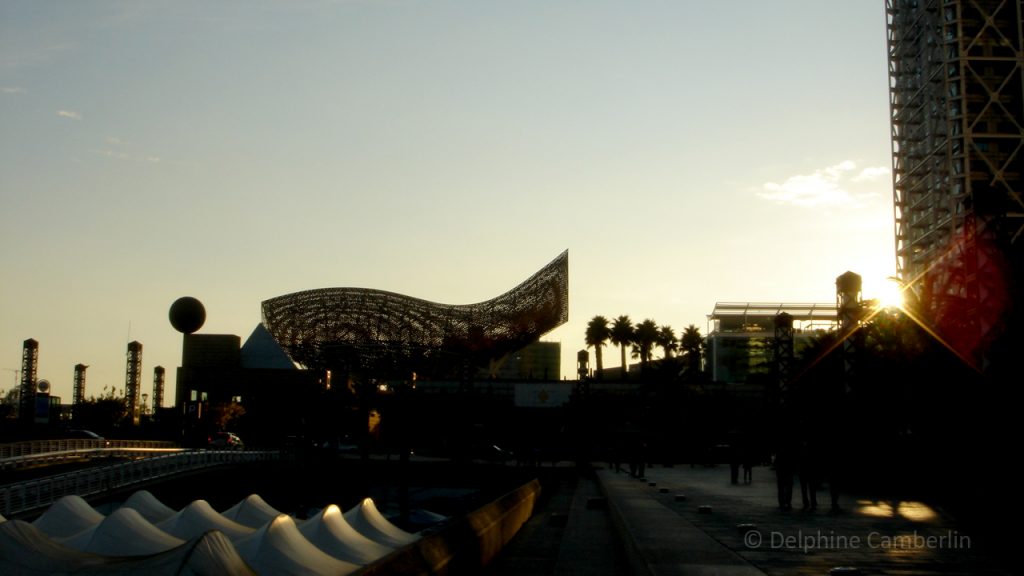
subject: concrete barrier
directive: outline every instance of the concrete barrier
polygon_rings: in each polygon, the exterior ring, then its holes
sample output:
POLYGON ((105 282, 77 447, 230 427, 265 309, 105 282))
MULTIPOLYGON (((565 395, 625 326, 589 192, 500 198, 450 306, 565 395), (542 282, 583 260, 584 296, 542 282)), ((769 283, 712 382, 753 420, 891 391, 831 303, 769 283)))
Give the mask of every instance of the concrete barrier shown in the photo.
POLYGON ((534 506, 541 488, 537 479, 530 482, 471 513, 444 526, 441 530, 390 554, 354 573, 359 576, 399 575, 446 575, 475 574, 492 560, 532 515, 534 506))

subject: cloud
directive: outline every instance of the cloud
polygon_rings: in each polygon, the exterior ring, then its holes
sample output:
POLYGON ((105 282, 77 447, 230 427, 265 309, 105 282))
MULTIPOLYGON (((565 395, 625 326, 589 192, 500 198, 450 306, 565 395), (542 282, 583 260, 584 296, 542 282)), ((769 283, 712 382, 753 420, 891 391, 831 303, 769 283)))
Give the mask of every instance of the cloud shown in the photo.
POLYGON ((880 178, 889 176, 890 172, 890 168, 882 166, 875 167, 867 167, 861 170, 852 180, 854 182, 868 182, 876 180, 880 178))
POLYGON ((109 158, 124 160, 130 159, 129 155, 123 151, 107 148, 105 149, 97 149, 91 151, 97 154, 109 158))
POLYGON ((109 159, 127 161, 139 163, 143 162, 151 164, 157 164, 165 162, 162 157, 154 155, 144 155, 132 154, 122 149, 115 147, 107 147, 105 148, 94 149, 90 151, 95 154, 109 159))
POLYGON ((67 118, 75 120, 81 120, 82 116, 79 112, 66 110, 59 110, 56 114, 60 117, 67 118))
POLYGON ((847 189, 846 181, 858 183, 875 180, 888 172, 888 168, 868 167, 850 177, 857 169, 857 164, 849 159, 837 164, 816 170, 809 174, 802 174, 791 176, 781 183, 770 182, 763 184, 762 191, 757 193, 759 197, 779 203, 803 207, 830 207, 854 205, 869 197, 878 196, 877 192, 854 194, 847 189))
POLYGON ((826 175, 832 178, 840 178, 843 173, 852 171, 856 169, 856 163, 850 160, 845 160, 836 165, 828 167, 822 170, 826 175))
POLYGON ((96 155, 113 160, 124 161, 139 164, 160 165, 187 165, 173 160, 169 160, 160 155, 143 150, 136 146, 133 141, 117 136, 106 136, 102 147, 93 148, 89 151, 96 155))
POLYGON ((0 93, 7 94, 21 94, 26 93, 25 89, 19 86, 4 86, 0 88, 0 93))

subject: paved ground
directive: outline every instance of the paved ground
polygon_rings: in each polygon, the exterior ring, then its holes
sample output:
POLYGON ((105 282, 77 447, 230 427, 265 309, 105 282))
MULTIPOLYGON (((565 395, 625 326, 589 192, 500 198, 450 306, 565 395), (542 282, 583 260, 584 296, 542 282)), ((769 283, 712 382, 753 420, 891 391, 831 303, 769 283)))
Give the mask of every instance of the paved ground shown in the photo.
POLYGON ((488 576, 550 576, 555 575, 620 576, 631 572, 626 554, 607 507, 596 478, 592 475, 577 478, 568 472, 564 471, 558 474, 550 474, 542 498, 533 516, 501 553, 498 559, 484 573, 488 576))
POLYGON ((995 566, 976 538, 959 530, 950 517, 922 503, 882 501, 846 495, 841 499, 842 513, 831 514, 827 492, 819 493, 819 511, 800 510, 799 485, 794 486, 794 510, 783 511, 778 508, 774 472, 756 467, 751 485, 730 485, 728 467, 692 468, 688 466, 649 468, 643 481, 598 466, 593 475, 576 483, 563 482, 494 565, 491 574, 635 574, 824 575, 834 567, 849 566, 866 575, 1002 575, 1015 573, 995 566), (564 528, 550 521, 564 513, 564 528), (700 513, 700 506, 711 506, 711 513, 700 513), (741 523, 755 525, 740 530, 741 523), (607 502, 597 499, 607 494, 607 502))

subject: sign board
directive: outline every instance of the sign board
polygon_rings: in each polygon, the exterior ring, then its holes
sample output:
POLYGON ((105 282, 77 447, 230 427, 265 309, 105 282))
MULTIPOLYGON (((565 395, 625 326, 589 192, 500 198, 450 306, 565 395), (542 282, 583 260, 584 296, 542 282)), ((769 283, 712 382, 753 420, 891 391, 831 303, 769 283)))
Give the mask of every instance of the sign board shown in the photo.
POLYGON ((47 393, 37 393, 35 397, 35 410, 34 419, 35 423, 44 424, 48 423, 50 418, 50 395, 47 393))
POLYGON ((515 406, 527 408, 552 408, 561 406, 568 403, 572 392, 573 385, 568 382, 556 382, 534 383, 515 383, 515 406))

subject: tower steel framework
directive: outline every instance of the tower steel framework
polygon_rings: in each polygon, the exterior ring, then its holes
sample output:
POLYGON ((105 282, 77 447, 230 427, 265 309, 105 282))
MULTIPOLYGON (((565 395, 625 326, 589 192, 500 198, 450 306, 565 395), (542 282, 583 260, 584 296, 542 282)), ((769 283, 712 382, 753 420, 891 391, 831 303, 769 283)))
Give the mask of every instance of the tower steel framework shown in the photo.
POLYGON ((165 369, 161 366, 157 366, 154 368, 153 393, 153 413, 157 413, 158 409, 162 408, 165 384, 165 369))
POLYGON ((794 326, 793 317, 784 311, 774 317, 773 358, 778 389, 778 401, 780 405, 785 405, 788 401, 788 397, 793 376, 795 360, 794 348, 794 326))
POLYGON ((356 288, 334 288, 303 291, 263 301, 263 324, 292 360, 308 368, 368 372, 381 376, 409 375, 412 371, 427 377, 449 377, 464 372, 467 362, 495 359, 535 341, 543 334, 566 322, 568 318, 568 254, 567 250, 517 287, 493 299, 470 305, 441 304, 380 290, 356 288))
POLYGON ((85 400, 86 380, 86 371, 88 366, 80 363, 74 367, 73 394, 72 404, 75 405, 79 404, 85 400))
POLYGON ((1024 101, 1024 19, 1021 0, 886 0, 897 268, 900 276, 928 305, 931 316, 968 339, 981 340, 998 320, 1006 295, 1004 278, 1008 260, 1018 267, 1024 236, 1024 101))
POLYGON ((35 414, 35 398, 37 390, 37 373, 39 350, 39 343, 31 338, 24 341, 21 368, 21 380, 19 392, 19 418, 24 421, 32 421, 35 414))
POLYGON ((125 387, 126 403, 129 417, 134 425, 139 424, 139 401, 141 378, 143 345, 137 341, 132 341, 127 348, 126 383, 125 387))

